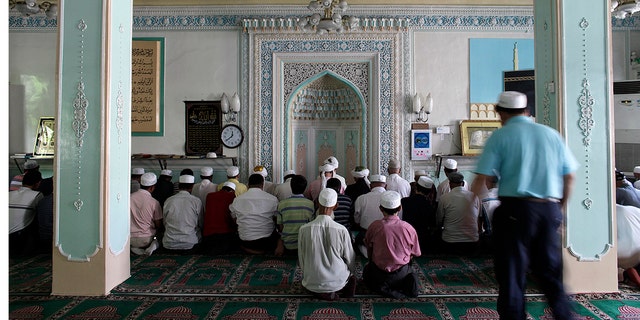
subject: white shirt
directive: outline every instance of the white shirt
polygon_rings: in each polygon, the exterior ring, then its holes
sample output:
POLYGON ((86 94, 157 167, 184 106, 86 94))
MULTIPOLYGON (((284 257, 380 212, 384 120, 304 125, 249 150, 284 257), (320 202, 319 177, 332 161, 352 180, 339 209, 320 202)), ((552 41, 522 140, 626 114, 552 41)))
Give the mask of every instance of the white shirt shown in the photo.
POLYGON ((324 215, 319 215, 316 219, 300 227, 298 237, 298 252, 299 264, 303 274, 302 285, 310 291, 318 293, 325 293, 339 291, 345 286, 350 275, 355 273, 355 252, 352 246, 351 239, 349 232, 344 226, 334 221, 331 217, 324 215))
MULTIPOLYGON (((442 195, 449 193, 451 191, 448 178, 447 178, 438 185, 437 187, 436 202, 439 202, 442 195)), ((465 179, 463 187, 465 190, 469 190, 468 182, 465 179)))
POLYGON ((42 194, 27 187, 20 187, 20 189, 9 192, 9 233, 13 233, 24 229, 32 223, 36 215, 36 207, 39 201, 43 198, 42 194))
POLYGON ((368 193, 364 194, 357 198, 354 207, 354 219, 355 223, 359 224, 361 228, 367 229, 372 222, 383 218, 383 213, 379 210, 381 195, 387 190, 382 187, 375 187, 368 193))
POLYGON ((270 194, 275 195, 275 188, 278 185, 270 181, 266 181, 265 179, 263 186, 263 190, 266 192, 270 194))
POLYGON ((291 178, 288 178, 284 183, 280 184, 275 187, 274 196, 276 196, 279 201, 290 198, 293 194, 291 190, 291 178))
POLYGON ((493 188, 487 191, 489 192, 483 197, 482 202, 482 206, 483 206, 488 217, 489 221, 492 221, 494 211, 500 204, 501 203, 498 197, 498 188, 493 188))
POLYGON ((275 223, 273 219, 277 213, 278 201, 276 197, 258 188, 249 188, 248 191, 235 198, 229 208, 231 213, 232 218, 236 219, 240 239, 246 241, 250 241, 268 237, 272 234, 275 229, 275 223))
POLYGON ((190 249, 201 240, 201 229, 203 221, 203 207, 199 198, 192 195, 181 189, 178 193, 168 198, 165 202, 163 210, 163 221, 165 228, 165 232, 163 238, 163 246, 168 249, 181 250, 186 250, 190 249))
POLYGON ((640 189, 640 179, 636 181, 635 181, 633 185, 636 189, 640 189))
POLYGON ((473 193, 460 186, 455 188, 448 193, 444 195, 438 205, 436 219, 438 225, 444 227, 442 234, 442 240, 449 243, 466 242, 477 242, 479 239, 478 222, 478 218, 480 203, 473 193))
POLYGON ((386 190, 391 191, 395 191, 400 194, 402 198, 409 197, 411 190, 411 186, 409 182, 397 174, 390 174, 387 179, 386 186, 386 190))
POLYGON ((206 199, 208 194, 212 192, 216 192, 217 190, 217 184, 212 183, 211 181, 207 179, 203 179, 200 183, 195 184, 192 190, 191 194, 197 197, 201 200, 203 207, 206 207, 206 199))
POLYGON ((618 244, 617 255, 618 267, 620 268, 627 269, 640 264, 640 242, 637 240, 640 239, 640 209, 633 206, 616 205, 617 223, 617 236, 618 244))

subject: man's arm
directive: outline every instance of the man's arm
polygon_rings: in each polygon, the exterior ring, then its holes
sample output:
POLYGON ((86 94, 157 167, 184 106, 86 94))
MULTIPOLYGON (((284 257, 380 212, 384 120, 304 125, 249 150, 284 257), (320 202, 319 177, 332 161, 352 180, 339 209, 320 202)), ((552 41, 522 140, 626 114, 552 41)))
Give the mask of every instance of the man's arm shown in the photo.
POLYGON ((484 194, 486 191, 486 183, 489 179, 493 179, 493 177, 491 176, 486 175, 482 174, 477 174, 473 181, 471 185, 470 191, 472 191, 478 199, 481 199, 484 194))
POLYGON ((568 173, 563 176, 563 195, 561 200, 560 198, 560 203, 563 208, 566 204, 572 192, 575 178, 575 174, 573 173, 568 173))

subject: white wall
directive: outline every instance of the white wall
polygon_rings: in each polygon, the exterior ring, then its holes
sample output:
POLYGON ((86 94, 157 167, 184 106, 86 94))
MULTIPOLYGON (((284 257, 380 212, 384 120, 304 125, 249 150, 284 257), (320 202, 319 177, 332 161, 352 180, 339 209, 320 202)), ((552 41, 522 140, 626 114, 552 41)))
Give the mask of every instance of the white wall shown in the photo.
POLYGON ((525 33, 484 32, 480 33, 462 32, 440 32, 426 31, 415 33, 413 41, 414 47, 414 68, 415 88, 420 92, 431 92, 434 102, 433 112, 430 116, 429 123, 432 129, 439 126, 450 126, 452 134, 448 135, 434 134, 432 141, 432 154, 456 154, 461 152, 461 144, 459 126, 459 121, 469 119, 469 39, 474 38, 533 38, 533 34, 525 33))
MULTIPOLYGON (((190 100, 219 100, 224 91, 230 96, 239 89, 239 31, 208 31, 198 32, 160 32, 134 33, 134 37, 165 37, 165 91, 164 114, 165 124, 163 137, 132 137, 132 153, 169 154, 185 154, 185 132, 185 106, 183 101, 190 100)), ((235 150, 226 149, 225 155, 235 156, 235 150)))

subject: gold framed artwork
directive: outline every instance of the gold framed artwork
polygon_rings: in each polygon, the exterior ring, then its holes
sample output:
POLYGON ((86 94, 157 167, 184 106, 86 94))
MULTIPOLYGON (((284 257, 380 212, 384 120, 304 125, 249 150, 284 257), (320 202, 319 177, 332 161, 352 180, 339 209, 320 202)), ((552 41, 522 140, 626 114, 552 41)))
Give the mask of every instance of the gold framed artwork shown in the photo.
POLYGON ((39 123, 37 130, 34 152, 34 156, 53 156, 55 149, 55 117, 41 117, 39 123))
POLYGON ((501 127, 501 121, 495 121, 469 120, 463 120, 460 124, 462 155, 467 156, 474 155, 478 155, 482 153, 482 150, 486 142, 493 132, 501 127))

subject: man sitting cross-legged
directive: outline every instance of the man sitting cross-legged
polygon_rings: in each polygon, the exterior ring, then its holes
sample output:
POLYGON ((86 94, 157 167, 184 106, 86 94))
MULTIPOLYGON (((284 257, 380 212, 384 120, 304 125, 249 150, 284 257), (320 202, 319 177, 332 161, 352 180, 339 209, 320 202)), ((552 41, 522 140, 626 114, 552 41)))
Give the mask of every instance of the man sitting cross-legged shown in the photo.
POLYGON ((285 253, 289 255, 297 255, 298 245, 298 232, 300 227, 314 218, 314 205, 312 201, 304 197, 303 193, 307 185, 307 181, 305 177, 301 175, 295 175, 290 179, 290 184, 293 195, 287 199, 280 201, 278 205, 277 223, 277 227, 281 234, 280 242, 283 244, 284 252, 276 252, 276 255, 281 255, 285 253))
POLYGON ((151 255, 154 250, 158 248, 159 244, 156 238, 157 232, 162 230, 163 226, 163 211, 158 201, 152 197, 157 181, 157 176, 153 173, 149 172, 142 175, 140 182, 141 186, 139 190, 131 194, 130 199, 130 242, 131 252, 140 255, 151 255))
POLYGON ((235 219, 237 223, 241 249, 250 254, 263 254, 269 252, 274 252, 281 245, 279 241, 280 237, 276 231, 275 224, 278 202, 277 198, 263 190, 264 178, 259 174, 252 174, 249 178, 247 191, 236 197, 230 207, 231 216, 235 219))
POLYGON ((401 208, 401 195, 394 191, 387 191, 382 194, 380 201, 380 211, 385 215, 383 219, 374 221, 368 228, 364 241, 368 251, 369 261, 363 271, 363 279, 370 289, 377 291, 386 296, 394 298, 417 297, 419 290, 419 281, 416 275, 412 270, 410 263, 413 256, 420 256, 421 252, 417 234, 414 228, 408 223, 399 219, 397 215, 401 208))
POLYGON ((320 299, 333 301, 339 299, 339 294, 346 298, 354 295, 356 283, 355 272, 355 252, 351 243, 349 231, 342 225, 334 221, 331 216, 337 205, 337 194, 333 189, 325 188, 320 193, 318 197, 319 203, 318 216, 312 221, 300 227, 298 241, 298 258, 300 267, 303 273, 302 285, 320 299))

